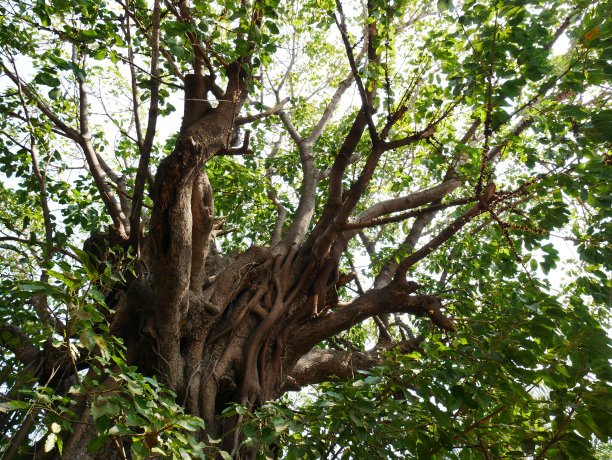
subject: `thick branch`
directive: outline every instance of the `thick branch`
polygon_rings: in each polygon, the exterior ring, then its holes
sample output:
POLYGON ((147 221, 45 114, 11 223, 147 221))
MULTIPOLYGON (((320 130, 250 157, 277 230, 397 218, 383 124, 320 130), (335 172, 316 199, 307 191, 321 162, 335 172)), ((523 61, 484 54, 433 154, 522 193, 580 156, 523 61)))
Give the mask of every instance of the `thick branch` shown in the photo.
POLYGON ((569 26, 571 22, 572 17, 574 16, 576 12, 580 7, 576 6, 570 12, 560 26, 554 33, 552 38, 544 47, 545 50, 549 51, 553 46, 562 34, 566 31, 569 26))
MULTIPOLYGON (((418 217, 413 224, 408 234, 401 245, 402 250, 409 253, 414 249, 423 232, 424 228, 432 221, 437 211, 430 211, 418 217)), ((374 283, 374 287, 377 288, 387 285, 391 280, 399 264, 397 260, 397 256, 400 250, 397 249, 380 271, 376 277, 374 283)))
POLYGON ((441 311, 442 305, 440 297, 428 295, 410 295, 416 288, 416 283, 400 282, 394 282, 383 288, 370 290, 347 305, 339 305, 337 310, 326 315, 321 316, 298 327, 292 335, 289 346, 291 350, 289 355, 299 356, 305 353, 318 343, 352 327, 370 317, 392 313, 407 313, 417 316, 429 316, 433 323, 445 330, 453 331, 454 327, 449 319, 441 311))
POLYGON ((88 108, 87 90, 85 81, 81 79, 78 75, 74 75, 78 82, 79 94, 79 112, 80 134, 78 138, 78 142, 82 149, 86 158, 90 172, 99 191, 106 208, 112 220, 116 233, 123 239, 127 239, 127 231, 129 231, 129 223, 121 208, 119 201, 116 199, 112 189, 106 181, 96 153, 91 140, 91 136, 89 131, 88 108))
POLYGON ((366 118, 363 110, 361 110, 356 117, 347 136, 339 150, 330 172, 329 183, 329 192, 328 207, 340 205, 342 200, 342 177, 352 155, 360 140, 366 125, 366 118))
POLYGON ((338 105, 342 96, 350 86, 354 78, 353 74, 351 74, 339 84, 324 112, 320 119, 306 139, 306 142, 313 144, 317 141, 338 105))
POLYGON ((408 353, 416 349, 423 340, 422 336, 397 343, 391 343, 386 346, 379 346, 367 351, 352 351, 314 348, 300 358, 288 375, 281 392, 292 391, 297 391, 307 385, 312 385, 328 381, 335 377, 344 380, 354 378, 357 371, 369 369, 382 364, 383 358, 379 352, 396 348, 404 353, 408 353))
MULTIPOLYGON (((272 166, 266 171, 267 187, 267 195, 277 209, 278 215, 270 239, 270 247, 274 247, 280 242, 282 229, 288 214, 288 210, 280 203, 277 196, 272 183, 272 177, 274 173, 272 166)), ((268 156, 268 160, 275 157, 280 149, 284 137, 282 134, 278 140, 274 145, 271 152, 268 156)))
POLYGON ((391 150, 406 146, 427 138, 431 137, 435 132, 435 125, 430 125, 423 130, 416 133, 412 135, 396 140, 385 143, 385 150, 391 150))
POLYGON ((315 165, 312 145, 302 141, 298 145, 303 174, 302 187, 301 185, 299 203, 293 220, 283 238, 279 244, 287 250, 292 246, 300 243, 306 234, 312 217, 314 213, 316 197, 316 191, 318 179, 318 171, 315 165))
POLYGON ((409 256, 402 260, 396 271, 395 280, 397 281, 404 280, 408 269, 416 263, 427 256, 449 239, 471 220, 479 215, 488 208, 488 202, 492 199, 495 188, 491 182, 487 187, 479 203, 473 206, 469 209, 461 216, 455 220, 435 237, 420 249, 414 252, 409 256))
POLYGON ((214 212, 213 191, 207 175, 203 168, 194 181, 191 198, 192 226, 193 237, 192 248, 190 289, 195 290, 201 290, 206 278, 206 274, 204 268, 214 222, 214 212))
POLYGON ((360 199, 371 179, 375 171, 381 156, 384 151, 379 142, 373 146, 372 151, 363 168, 359 177, 352 185, 344 202, 339 206, 335 212, 335 216, 331 216, 331 222, 326 228, 324 227, 321 234, 317 238, 314 244, 313 253, 317 259, 322 260, 329 251, 337 235, 341 228, 347 221, 351 213, 360 199))
POLYGON ((287 113, 280 109, 277 113, 282 122, 287 130, 287 131, 296 144, 298 145, 303 142, 303 139, 291 121, 287 113))
POLYGON ((379 226, 402 221, 412 217, 419 217, 425 214, 433 213, 436 211, 477 201, 477 197, 469 197, 462 199, 454 200, 447 203, 437 203, 425 208, 413 211, 397 214, 392 216, 376 218, 369 220, 350 222, 342 226, 342 230, 351 230, 379 226))
POLYGON ((457 188, 462 182, 457 179, 453 179, 442 183, 429 189, 413 193, 409 195, 397 198, 386 200, 375 204, 357 215, 353 222, 358 223, 368 221, 384 215, 413 208, 442 199, 446 195, 457 188))
POLYGON ((307 385, 317 384, 329 380, 333 376, 344 380, 354 377, 356 371, 373 367, 381 364, 381 360, 377 353, 373 352, 358 352, 340 350, 324 349, 313 349, 309 352, 300 358, 288 376, 287 381, 281 391, 297 391, 307 385))
MULTIPOLYGON (((153 270, 155 281, 155 301, 151 317, 157 337, 161 338, 159 350, 160 360, 158 367, 163 368, 165 382, 174 390, 182 390, 184 384, 183 363, 180 353, 180 338, 181 324, 190 303, 189 288, 191 281, 191 268, 194 246, 193 221, 192 197, 194 189, 194 181, 204 164, 214 156, 226 151, 236 114, 240 109, 247 95, 244 72, 239 63, 233 63, 227 71, 228 81, 225 96, 214 109, 209 111, 201 118, 182 131, 173 152, 161 162, 158 168, 153 195, 154 207, 150 223, 153 257, 153 270)), ((198 260, 203 252, 198 250, 198 260)))
POLYGON ((139 164, 135 181, 132 206, 132 211, 130 217, 130 228, 134 230, 130 232, 130 245, 137 247, 140 235, 139 229, 140 225, 140 218, 142 207, 142 202, 144 195, 144 189, 148 174, 148 169, 153 142, 155 136, 156 124, 158 116, 159 90, 158 70, 159 54, 160 16, 160 0, 155 0, 153 11, 153 18, 151 43, 152 47, 151 52, 151 59, 150 102, 147 129, 143 143, 140 150, 140 155, 139 164))
MULTIPOLYGON (((303 138, 297 133, 287 114, 280 112, 281 119, 291 136, 298 146, 303 170, 303 181, 299 205, 293 222, 289 228, 282 243, 287 247, 293 244, 297 244, 305 234, 310 222, 313 213, 316 196, 316 185, 321 176, 315 166, 312 151, 313 147, 338 105, 343 94, 350 86, 354 78, 353 73, 341 82, 320 119, 307 137, 303 138)), ((349 142, 351 153, 361 137, 363 128, 356 130, 349 142)), ((343 170, 347 166, 344 163, 343 170)))

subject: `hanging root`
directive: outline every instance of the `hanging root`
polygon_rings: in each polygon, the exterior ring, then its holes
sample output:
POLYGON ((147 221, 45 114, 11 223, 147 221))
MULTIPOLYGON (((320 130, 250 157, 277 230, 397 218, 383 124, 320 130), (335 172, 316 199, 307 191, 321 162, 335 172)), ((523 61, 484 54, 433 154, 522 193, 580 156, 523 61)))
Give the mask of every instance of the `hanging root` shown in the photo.
MULTIPOLYGON (((295 290, 286 298, 291 267, 298 250, 298 246, 294 246, 284 258, 282 254, 277 255, 274 259, 269 282, 264 282, 253 299, 248 303, 249 311, 264 297, 264 304, 269 305, 269 311, 252 334, 246 345, 246 355, 244 361, 242 386, 239 395, 239 400, 241 404, 250 406, 262 400, 276 377, 278 366, 273 365, 268 369, 267 360, 270 343, 279 343, 271 335, 272 330, 297 294, 295 290)), ((239 443, 239 430, 235 429, 233 441, 232 456, 237 454, 239 443)), ((231 327, 236 327, 247 313, 243 312, 231 327)), ((236 422, 236 426, 242 422, 244 416, 240 415, 236 422)), ((277 360, 275 352, 273 359, 277 360)), ((221 332, 227 333, 227 329, 221 332)), ((220 333, 213 339, 217 339, 220 333)))
POLYGON ((257 370, 257 356, 261 358, 261 362, 265 362, 265 352, 264 341, 266 341, 271 330, 278 320, 286 310, 290 302, 285 301, 285 294, 288 288, 288 283, 291 266, 298 250, 298 246, 293 246, 285 258, 281 255, 277 255, 275 259, 271 277, 272 285, 269 289, 274 289, 274 300, 268 314, 259 325, 253 333, 246 347, 246 355, 244 364, 243 383, 240 394, 242 398, 251 394, 256 382, 261 389, 261 383, 259 378, 254 382, 253 372, 257 370), (260 356, 262 346, 264 351, 260 356))
POLYGON ((254 296, 243 309, 239 316, 235 319, 233 323, 218 333, 213 336, 208 342, 212 344, 222 337, 229 333, 233 333, 248 314, 255 306, 261 299, 269 288, 269 284, 266 279, 262 284, 254 296))

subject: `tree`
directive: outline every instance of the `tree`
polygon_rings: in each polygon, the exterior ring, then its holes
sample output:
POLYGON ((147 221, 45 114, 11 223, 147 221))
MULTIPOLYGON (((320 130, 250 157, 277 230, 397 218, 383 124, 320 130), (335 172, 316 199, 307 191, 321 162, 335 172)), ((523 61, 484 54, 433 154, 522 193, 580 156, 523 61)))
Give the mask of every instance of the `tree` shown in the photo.
POLYGON ((0 416, 4 458, 112 458, 281 455, 299 457, 496 458, 506 456, 592 458, 594 446, 611 438, 610 297, 612 192, 611 27, 609 2, 586 0, 437 1, 437 7, 420 0, 349 2, 117 0, 0 2, 1 170, 7 179, 2 186, 1 325, 3 397, 0 416), (287 399, 286 393, 316 385, 318 396, 287 399), (572 245, 571 255, 558 254, 563 244, 572 245), (183 117, 172 104, 184 98, 183 117), (559 260, 565 264, 565 280, 559 281, 559 260))

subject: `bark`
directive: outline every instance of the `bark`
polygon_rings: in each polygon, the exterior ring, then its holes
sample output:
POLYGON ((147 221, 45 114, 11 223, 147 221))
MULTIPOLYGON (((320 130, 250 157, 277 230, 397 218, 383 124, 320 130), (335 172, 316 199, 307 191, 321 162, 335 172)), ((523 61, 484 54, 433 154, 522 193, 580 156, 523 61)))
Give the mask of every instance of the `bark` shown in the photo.
POLYGON ((29 337, 17 326, 7 323, 0 323, 0 345, 14 353, 18 361, 26 365, 30 365, 37 362, 41 357, 43 352, 29 342, 29 337))
POLYGON ((298 360, 287 377, 283 386, 280 390, 282 392, 299 390, 305 386, 329 381, 335 378, 343 380, 354 378, 357 371, 371 368, 382 364, 383 360, 381 352, 394 348, 406 353, 416 350, 424 338, 420 337, 393 344, 388 343, 383 346, 378 346, 371 350, 365 351, 352 351, 328 349, 312 349, 298 360))

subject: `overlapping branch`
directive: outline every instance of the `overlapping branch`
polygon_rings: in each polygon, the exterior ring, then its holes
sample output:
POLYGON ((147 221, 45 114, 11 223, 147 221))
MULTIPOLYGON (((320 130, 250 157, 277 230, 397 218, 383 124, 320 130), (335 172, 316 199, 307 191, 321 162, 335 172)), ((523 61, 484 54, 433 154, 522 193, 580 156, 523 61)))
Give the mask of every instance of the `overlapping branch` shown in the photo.
POLYGON ((259 113, 235 118, 235 125, 240 125, 260 120, 275 114, 280 111, 283 107, 290 99, 287 97, 281 101, 275 106, 264 111, 259 113))

